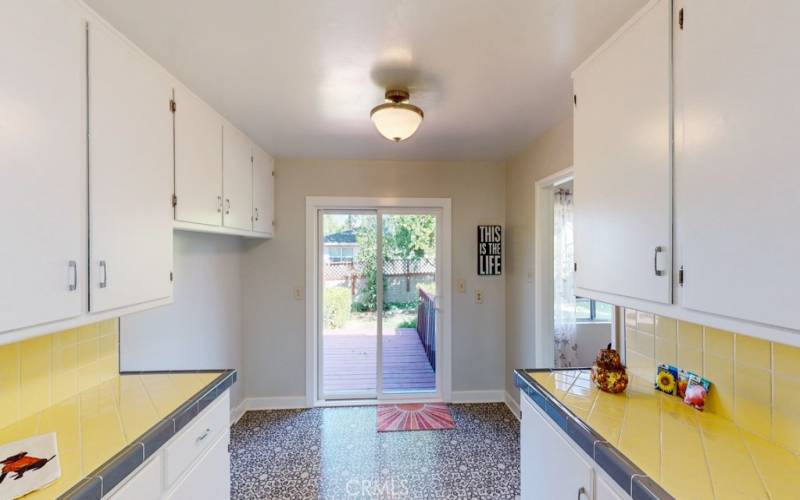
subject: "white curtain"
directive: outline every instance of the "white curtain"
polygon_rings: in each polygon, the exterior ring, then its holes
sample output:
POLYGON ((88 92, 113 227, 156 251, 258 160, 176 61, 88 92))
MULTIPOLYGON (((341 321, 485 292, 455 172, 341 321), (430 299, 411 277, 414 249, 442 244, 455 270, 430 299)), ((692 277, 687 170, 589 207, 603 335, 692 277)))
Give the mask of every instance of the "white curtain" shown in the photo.
POLYGON ((575 315, 574 260, 573 231, 573 201, 572 194, 560 189, 555 192, 554 205, 554 319, 555 367, 573 367, 577 365, 576 320, 575 315))

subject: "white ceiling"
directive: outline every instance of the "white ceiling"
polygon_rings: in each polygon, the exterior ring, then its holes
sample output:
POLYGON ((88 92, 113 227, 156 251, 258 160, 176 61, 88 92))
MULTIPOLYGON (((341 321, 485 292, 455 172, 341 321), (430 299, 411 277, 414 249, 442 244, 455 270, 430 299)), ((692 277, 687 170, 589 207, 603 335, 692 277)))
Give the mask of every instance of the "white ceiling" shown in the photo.
POLYGON ((629 18, 647 0, 86 0, 86 2, 274 156, 283 157, 354 159, 503 160, 524 148, 533 138, 571 113, 571 70, 629 18), (408 86, 412 102, 424 108, 425 119, 415 137, 396 145, 379 136, 369 118, 370 108, 382 102, 385 85, 408 86))

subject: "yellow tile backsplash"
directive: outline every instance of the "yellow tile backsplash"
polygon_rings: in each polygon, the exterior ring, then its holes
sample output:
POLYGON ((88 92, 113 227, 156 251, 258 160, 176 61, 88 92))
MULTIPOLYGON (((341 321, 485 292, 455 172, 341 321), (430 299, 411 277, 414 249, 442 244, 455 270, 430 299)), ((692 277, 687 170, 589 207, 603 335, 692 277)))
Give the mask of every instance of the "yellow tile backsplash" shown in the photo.
POLYGON ((0 409, 0 429, 11 425, 69 398, 84 390, 116 377, 119 371, 118 354, 119 337, 118 320, 112 319, 11 344, 0 346, 0 409))
MULTIPOLYGON (((698 373, 713 383, 705 410, 735 423, 748 438, 754 462, 759 462, 758 452, 760 439, 782 446, 793 457, 800 456, 800 380, 797 375, 800 364, 800 348, 774 343, 765 340, 629 309, 624 311, 626 347, 626 363, 632 378, 644 377, 645 381, 631 382, 641 385, 654 380, 656 366, 662 362, 698 373)), ((732 458, 725 464, 731 469, 719 472, 718 477, 737 473, 737 461, 732 458)), ((727 493, 725 484, 713 484, 719 499, 721 493, 727 493)), ((766 476, 769 457, 762 457, 765 465, 757 467, 761 474, 766 476)), ((762 497, 762 491, 741 492, 752 498, 762 497)), ((704 429, 705 433, 714 433, 714 429, 704 429)), ((713 454, 715 449, 707 449, 706 453, 713 454)))

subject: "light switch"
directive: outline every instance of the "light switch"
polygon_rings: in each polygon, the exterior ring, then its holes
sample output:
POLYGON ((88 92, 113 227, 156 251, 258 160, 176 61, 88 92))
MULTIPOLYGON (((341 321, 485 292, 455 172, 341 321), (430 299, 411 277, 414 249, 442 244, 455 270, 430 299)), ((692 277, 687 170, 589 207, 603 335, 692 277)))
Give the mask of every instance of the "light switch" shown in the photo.
POLYGON ((304 300, 303 299, 303 289, 301 288, 295 288, 294 291, 294 299, 298 301, 304 300))
POLYGON ((458 281, 457 279, 457 289, 458 293, 466 293, 466 287, 465 282, 463 279, 459 279, 458 281))
POLYGON ((483 294, 482 290, 476 289, 475 292, 475 303, 478 304, 482 304, 483 302, 483 294))

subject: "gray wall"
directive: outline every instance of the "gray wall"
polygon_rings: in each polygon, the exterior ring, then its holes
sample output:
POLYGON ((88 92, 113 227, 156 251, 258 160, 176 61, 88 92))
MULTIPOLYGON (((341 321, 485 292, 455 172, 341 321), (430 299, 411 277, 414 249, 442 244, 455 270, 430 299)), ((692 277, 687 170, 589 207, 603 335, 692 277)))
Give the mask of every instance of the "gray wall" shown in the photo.
POLYGON ((506 361, 505 384, 507 392, 518 402, 519 396, 513 382, 512 373, 514 369, 534 366, 534 244, 534 190, 536 181, 572 165, 572 121, 570 117, 533 141, 529 147, 507 163, 506 182, 506 333, 506 361))
POLYGON ((305 196, 418 197, 444 197, 452 199, 453 229, 453 283, 462 278, 467 284, 467 294, 458 294, 453 284, 453 371, 453 391, 482 390, 503 390, 506 369, 505 350, 505 277, 476 277, 476 226, 480 224, 505 224, 505 166, 501 163, 338 161, 308 160, 279 160, 276 164, 276 202, 277 224, 274 239, 264 246, 247 243, 243 264, 243 279, 246 393, 248 397, 296 397, 305 395, 305 303, 293 298, 293 289, 305 287, 305 196), (484 304, 475 304, 473 293, 478 286, 485 293, 484 304))
POLYGON ((174 304, 122 317, 120 325, 121 370, 201 369, 210 368, 236 368, 239 372, 239 381, 232 387, 231 402, 233 407, 241 403, 244 393, 242 346, 242 282, 241 278, 242 242, 240 237, 181 232, 174 232, 174 269, 175 277, 174 304))

